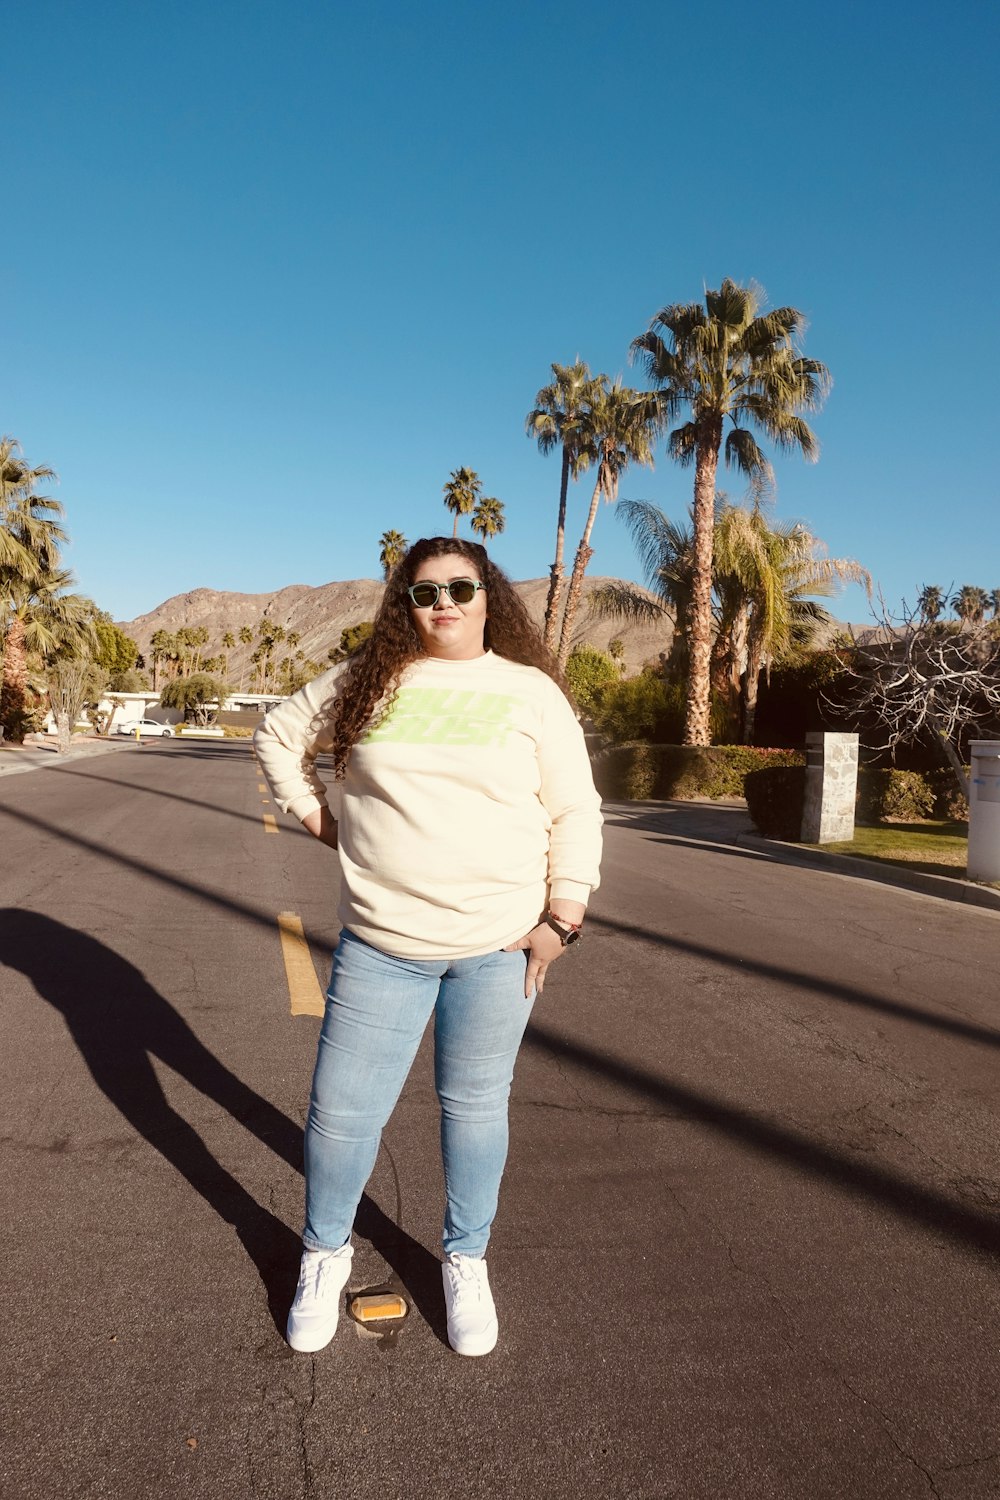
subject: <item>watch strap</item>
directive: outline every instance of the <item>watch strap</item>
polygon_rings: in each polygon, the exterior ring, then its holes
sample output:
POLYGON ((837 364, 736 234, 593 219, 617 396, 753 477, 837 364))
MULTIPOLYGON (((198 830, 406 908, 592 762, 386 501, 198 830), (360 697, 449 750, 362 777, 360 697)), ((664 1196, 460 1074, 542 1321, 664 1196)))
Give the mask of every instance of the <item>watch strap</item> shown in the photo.
POLYGON ((559 937, 563 948, 579 940, 582 933, 582 924, 575 923, 567 919, 556 917, 552 912, 546 912, 541 919, 541 924, 549 926, 559 937))

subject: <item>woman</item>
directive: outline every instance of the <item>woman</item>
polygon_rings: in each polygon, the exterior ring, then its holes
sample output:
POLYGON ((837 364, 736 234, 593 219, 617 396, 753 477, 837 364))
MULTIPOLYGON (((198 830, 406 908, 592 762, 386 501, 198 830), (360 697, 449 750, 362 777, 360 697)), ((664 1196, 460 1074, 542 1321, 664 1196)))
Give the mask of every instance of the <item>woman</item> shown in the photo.
POLYGON ((333 1338, 350 1269, 353 1219, 377 1154, 381 1134, 402 1089, 431 1013, 435 1016, 435 1069, 446 1192, 443 1275, 450 1346, 463 1355, 486 1355, 497 1343, 498 1325, 484 1258, 507 1152, 507 1104, 516 1053, 548 968, 579 935, 589 893, 598 884, 601 815, 582 734, 553 664, 512 585, 479 545, 447 537, 417 541, 390 578, 369 640, 355 655, 270 712, 253 741, 276 802, 340 855, 342 875, 341 926, 319 1044, 305 1137, 306 1215, 301 1272, 286 1331, 292 1349, 314 1353, 333 1338), (332 816, 313 761, 328 751, 344 784, 340 827, 332 816))

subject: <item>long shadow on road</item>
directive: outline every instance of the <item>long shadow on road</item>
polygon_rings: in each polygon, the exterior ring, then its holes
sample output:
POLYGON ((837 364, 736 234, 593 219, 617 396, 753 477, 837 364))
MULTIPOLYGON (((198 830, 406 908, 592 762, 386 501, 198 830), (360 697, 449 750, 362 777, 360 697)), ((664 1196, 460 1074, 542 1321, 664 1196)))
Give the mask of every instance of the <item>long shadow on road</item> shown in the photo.
MULTIPOLYGON (((235 1230, 262 1278, 276 1327, 282 1332, 298 1269, 301 1239, 256 1200, 213 1156, 195 1130, 166 1099, 150 1059, 155 1056, 219 1106, 296 1171, 302 1171, 302 1133, 300 1127, 238 1077, 207 1049, 188 1024, 131 963, 92 937, 38 912, 0 908, 0 959, 26 976, 43 998, 60 1011, 98 1087, 128 1121, 235 1230)), ((356 1226, 393 1269, 436 1334, 443 1336, 439 1262, 365 1195, 356 1226)))
MULTIPOLYGON (((162 788, 139 784, 134 781, 128 783, 128 792, 139 795, 154 796, 206 811, 213 816, 221 816, 250 823, 256 827, 260 827, 260 812, 244 813, 217 803, 194 798, 162 788)), ((102 776, 91 770, 75 770, 69 767, 58 767, 59 775, 80 777, 89 784, 97 783, 112 786, 120 793, 124 784, 120 779, 108 776, 102 776)), ((287 834, 309 838, 308 832, 292 819, 286 819, 282 830, 287 834)))
MULTIPOLYGON (((671 1080, 564 1040, 533 1024, 527 1034, 528 1042, 566 1057, 570 1052, 580 1068, 606 1076, 638 1096, 684 1109, 737 1141, 744 1138, 757 1150, 835 1181, 892 1209, 897 1215, 948 1234, 950 1238, 996 1255, 1000 1249, 1000 1227, 995 1218, 959 1206, 951 1199, 888 1172, 864 1170, 839 1153, 735 1107, 726 1106, 709 1095, 678 1088, 671 1080)), ((588 919, 591 927, 602 926, 620 938, 691 953, 727 968, 766 977, 770 982, 808 988, 821 997, 994 1047, 1000 1042, 997 1031, 955 1018, 942 1016, 856 986, 841 984, 824 975, 763 962, 594 914, 588 919)), ((0 813, 225 911, 273 930, 273 915, 223 893, 84 838, 66 828, 10 807, 0 807, 0 813)), ((430 1325, 439 1333, 440 1271, 435 1258, 389 1221, 383 1238, 377 1225, 378 1207, 368 1205, 377 1222, 370 1234, 373 1243, 405 1283, 430 1325)), ((78 1000, 67 977, 60 988, 67 1014, 78 1000)), ((31 976, 30 948, 18 966, 31 976)), ((107 954, 95 941, 73 932, 72 936, 107 954)), ((89 949, 73 972, 86 973, 89 949)), ((369 1235, 367 1220, 359 1213, 358 1230, 369 1235)), ((0 957, 4 957, 5 930, 0 924, 0 957)), ((0 911, 0 919, 33 914, 0 911)), ((51 929, 64 935, 73 931, 53 922, 51 929)), ((147 984, 140 974, 125 965, 141 985, 147 984)), ((104 1036, 92 1039, 99 1049, 104 1036)), ((167 1004, 151 990, 158 1004, 167 1004)), ((49 921, 34 915, 34 922, 49 921)))
POLYGON ((1000 1255, 1000 1219, 989 1209, 981 1212, 943 1193, 881 1166, 869 1164, 763 1116, 653 1072, 625 1059, 609 1057, 532 1019, 525 1035, 526 1046, 553 1056, 583 1074, 591 1073, 651 1103, 665 1114, 693 1120, 759 1156, 805 1172, 854 1196, 880 1205, 921 1230, 944 1235, 957 1244, 997 1259, 1000 1255))
POLYGON ((609 917, 591 915, 587 922, 591 929, 600 928, 620 936, 698 958, 771 981, 775 986, 806 990, 820 997, 863 1009, 896 1020, 912 1022, 926 1028, 995 1048, 1000 1047, 1000 1029, 981 1025, 892 998, 885 998, 838 981, 828 976, 748 957, 738 952, 728 953, 721 947, 697 942, 677 936, 663 934, 609 917))

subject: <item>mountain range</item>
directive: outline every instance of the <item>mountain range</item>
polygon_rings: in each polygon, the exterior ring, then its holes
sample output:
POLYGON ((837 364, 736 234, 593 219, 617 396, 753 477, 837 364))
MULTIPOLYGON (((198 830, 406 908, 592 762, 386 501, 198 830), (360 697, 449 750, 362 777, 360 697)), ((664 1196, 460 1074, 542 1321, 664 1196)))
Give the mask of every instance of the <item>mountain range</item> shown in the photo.
MULTIPOLYGON (((329 649, 338 646, 343 629, 374 617, 385 585, 375 580, 364 579, 313 586, 293 584, 270 593, 249 594, 200 588, 172 597, 134 620, 117 622, 134 639, 148 662, 151 638, 160 629, 172 634, 183 627, 205 627, 210 637, 201 655, 208 657, 224 654, 222 638, 228 631, 238 642, 228 653, 230 682, 250 682, 249 656, 256 648, 256 628, 264 615, 300 637, 296 650, 325 666, 329 649), (239 642, 239 630, 246 625, 255 633, 255 643, 247 647, 239 642)), ((588 604, 595 590, 612 579, 586 577, 573 644, 587 643, 603 650, 617 637, 622 641, 627 670, 632 673, 670 647, 674 627, 669 617, 655 624, 629 625, 597 618, 588 604)), ((542 626, 549 580, 543 577, 514 584, 534 621, 542 626)))

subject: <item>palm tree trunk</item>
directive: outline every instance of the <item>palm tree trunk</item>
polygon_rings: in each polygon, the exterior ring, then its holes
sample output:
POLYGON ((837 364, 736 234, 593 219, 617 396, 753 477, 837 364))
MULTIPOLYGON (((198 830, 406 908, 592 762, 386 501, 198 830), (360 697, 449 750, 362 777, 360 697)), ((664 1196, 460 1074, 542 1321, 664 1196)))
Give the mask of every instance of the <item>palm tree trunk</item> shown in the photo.
POLYGON ((747 604, 743 602, 737 611, 732 628, 731 679, 731 689, 735 694, 739 695, 742 678, 747 666, 749 630, 749 610, 747 604))
POLYGON ((716 423, 699 441, 697 450, 693 513, 694 527, 693 547, 694 563, 691 604, 688 624, 689 670, 686 699, 684 741, 685 745, 710 746, 710 693, 712 564, 715 488, 719 449, 721 445, 721 423, 716 423))
POLYGON ((459 516, 457 510, 454 515, 453 532, 453 539, 457 539, 458 533, 458 524, 459 516))
POLYGON ((724 703, 727 717, 726 733, 731 737, 737 734, 739 729, 737 709, 738 705, 731 691, 732 649, 732 630, 719 627, 713 643, 710 660, 710 682, 711 692, 719 702, 724 703))
POLYGON ((555 558, 550 570, 550 580, 544 620, 544 643, 547 650, 554 653, 555 649, 556 624, 561 597, 564 566, 565 529, 570 461, 569 453, 564 442, 562 452, 562 469, 555 558))
POLYGON ((759 681, 763 665, 762 643, 755 633, 751 632, 748 644, 748 655, 744 689, 743 742, 747 746, 753 743, 756 711, 758 699, 759 681))
POLYGON ((599 465, 598 474, 584 531, 576 552, 561 629, 558 657, 558 664, 564 671, 571 646, 573 629, 581 595, 584 574, 593 554, 589 541, 596 518, 603 486, 603 467, 599 465))
POLYGON ((739 606, 734 619, 731 636, 730 676, 728 687, 729 700, 737 733, 745 744, 745 729, 743 680, 748 664, 749 610, 748 603, 744 602, 739 606))
POLYGON ((27 669, 23 619, 15 615, 9 628, 4 650, 2 687, 0 687, 0 721, 13 739, 20 741, 23 737, 23 718, 26 707, 27 669))

